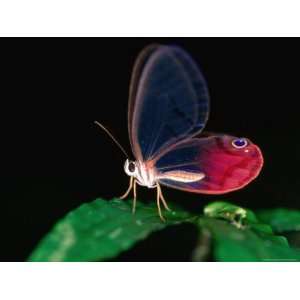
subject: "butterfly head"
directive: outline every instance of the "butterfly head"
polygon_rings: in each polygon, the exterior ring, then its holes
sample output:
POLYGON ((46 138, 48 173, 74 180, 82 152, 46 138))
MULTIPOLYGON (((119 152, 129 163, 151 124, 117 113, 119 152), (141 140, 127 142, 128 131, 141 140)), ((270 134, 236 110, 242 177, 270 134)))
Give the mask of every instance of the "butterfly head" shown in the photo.
POLYGON ((137 167, 135 162, 128 159, 125 161, 124 168, 125 172, 128 176, 132 176, 135 177, 137 173, 137 167))
POLYGON ((156 187, 156 184, 155 173, 152 167, 146 164, 142 163, 138 161, 132 161, 128 159, 125 161, 124 168, 125 172, 128 176, 133 177, 134 177, 137 183, 142 186, 147 186, 148 188, 152 188, 156 187))

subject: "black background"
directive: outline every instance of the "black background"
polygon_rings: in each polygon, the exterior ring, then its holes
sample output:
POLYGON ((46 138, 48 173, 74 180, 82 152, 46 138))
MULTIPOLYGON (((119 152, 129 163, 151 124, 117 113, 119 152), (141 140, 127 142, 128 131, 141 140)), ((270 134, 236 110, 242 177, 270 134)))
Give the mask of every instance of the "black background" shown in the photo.
MULTIPOLYGON (((255 39, 201 38, 173 39, 97 38, 49 39, 1 39, 1 86, 1 184, 1 261, 25 260, 38 241, 58 219, 74 208, 97 197, 110 198, 121 194, 127 189, 128 179, 123 170, 125 157, 108 138, 93 125, 93 120, 98 120, 107 126, 129 153, 130 149, 127 130, 127 112, 128 90, 133 63, 140 50, 150 43, 178 44, 186 49, 200 66, 208 82, 211 98, 211 114, 206 130, 248 137, 261 147, 265 160, 265 165, 259 178, 242 190, 222 196, 202 196, 166 189, 164 193, 170 204, 176 202, 199 211, 211 200, 227 200, 252 209, 284 206, 300 208, 299 185, 300 154, 299 125, 300 116, 298 106, 300 95, 299 87, 300 53, 299 39, 255 39)), ((189 245, 193 242, 186 232, 193 229, 173 230, 153 236, 151 242, 141 243, 131 253, 119 256, 118 260, 186 260, 185 256, 164 246, 170 239, 189 245)), ((141 188, 137 191, 141 199, 151 201, 154 191, 141 188)))

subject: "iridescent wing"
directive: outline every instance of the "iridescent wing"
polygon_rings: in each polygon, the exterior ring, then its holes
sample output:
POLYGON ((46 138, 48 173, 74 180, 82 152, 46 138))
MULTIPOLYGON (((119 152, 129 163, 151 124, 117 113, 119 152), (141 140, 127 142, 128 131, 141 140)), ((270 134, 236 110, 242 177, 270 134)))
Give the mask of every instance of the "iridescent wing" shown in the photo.
POLYGON ((191 192, 210 194, 221 194, 242 188, 255 178, 259 173, 263 164, 263 158, 260 149, 249 140, 243 138, 244 146, 234 144, 240 140, 235 137, 224 135, 201 138, 194 138, 180 143, 164 153, 161 153, 154 163, 157 172, 156 177, 162 185, 191 192))
POLYGON ((208 118, 209 106, 209 100, 207 87, 204 78, 195 63, 188 54, 179 47, 171 46, 151 45, 143 50, 136 61, 131 81, 129 103, 128 124, 130 140, 133 152, 137 160, 142 161, 152 160, 159 153, 176 143, 200 133, 205 125, 208 118))

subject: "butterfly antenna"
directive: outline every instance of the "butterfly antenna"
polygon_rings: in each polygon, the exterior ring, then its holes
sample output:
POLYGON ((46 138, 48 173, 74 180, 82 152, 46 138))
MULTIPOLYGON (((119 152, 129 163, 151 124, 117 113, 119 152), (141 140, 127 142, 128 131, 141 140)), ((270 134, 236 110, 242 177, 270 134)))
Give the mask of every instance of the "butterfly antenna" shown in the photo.
POLYGON ((124 149, 111 133, 110 133, 108 129, 103 126, 102 124, 97 121, 94 121, 94 123, 107 133, 110 137, 121 150, 126 156, 128 159, 129 157, 127 153, 124 149))

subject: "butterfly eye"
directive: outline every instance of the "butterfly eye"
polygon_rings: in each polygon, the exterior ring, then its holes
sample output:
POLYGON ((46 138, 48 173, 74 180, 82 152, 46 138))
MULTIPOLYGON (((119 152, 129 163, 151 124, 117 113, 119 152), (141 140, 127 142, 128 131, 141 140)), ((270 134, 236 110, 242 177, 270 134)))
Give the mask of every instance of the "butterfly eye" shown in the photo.
POLYGON ((128 170, 132 173, 134 173, 136 168, 135 163, 131 161, 128 163, 128 170))
POLYGON ((246 147, 248 144, 247 140, 244 138, 237 138, 239 139, 234 139, 232 142, 232 146, 238 149, 240 149, 246 147))

